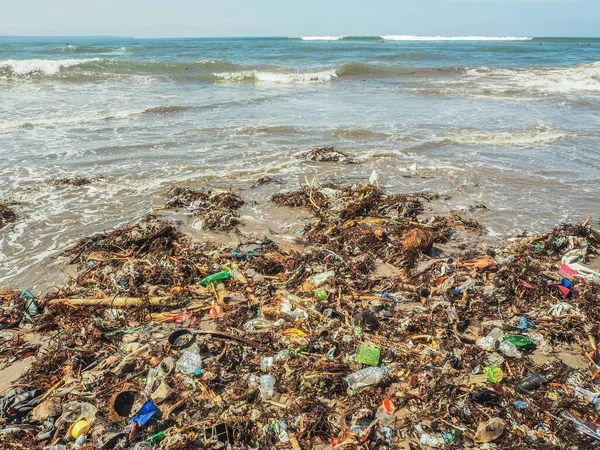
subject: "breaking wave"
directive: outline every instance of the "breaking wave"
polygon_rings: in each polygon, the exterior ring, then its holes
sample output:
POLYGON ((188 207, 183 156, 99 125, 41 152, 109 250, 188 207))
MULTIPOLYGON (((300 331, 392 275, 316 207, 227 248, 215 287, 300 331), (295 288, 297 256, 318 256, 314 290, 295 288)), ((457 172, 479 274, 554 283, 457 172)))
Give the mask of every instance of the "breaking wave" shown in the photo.
POLYGON ((384 35, 381 39, 392 41, 528 41, 533 39, 532 37, 502 36, 494 37, 496 36, 426 36, 404 35, 384 35))
POLYGON ((309 41, 318 40, 325 40, 329 41, 334 40, 339 40, 343 38, 343 36, 303 36, 305 37, 300 37, 301 40, 309 41))
POLYGON ((13 74, 16 75, 30 75, 34 74, 47 75, 57 74, 61 69, 76 66, 86 62, 99 60, 99 58, 95 58, 93 59, 76 59, 54 60, 39 59, 21 60, 10 60, 0 61, 0 76, 13 74))
POLYGON ((457 95, 476 94, 514 96, 525 90, 542 95, 558 93, 600 93, 600 62, 567 67, 502 68, 446 66, 428 67, 411 67, 401 62, 393 63, 384 62, 376 63, 353 62, 342 64, 335 68, 320 67, 303 69, 268 65, 247 66, 214 59, 185 62, 179 61, 138 61, 94 58, 84 59, 37 59, 0 61, 0 83, 50 79, 62 82, 86 82, 144 77, 161 81, 204 83, 226 82, 233 83, 254 83, 261 82, 287 84, 327 83, 337 78, 350 77, 379 78, 400 77, 415 84, 416 89, 436 89, 441 87, 435 84, 441 79, 445 84, 451 76, 452 86, 443 85, 445 89, 452 87, 457 95))
POLYGON ((464 73, 466 69, 462 67, 446 66, 448 67, 408 67, 397 65, 378 65, 353 62, 343 64, 336 70, 336 74, 341 77, 344 76, 364 76, 366 75, 387 77, 394 76, 413 76, 417 77, 430 76, 435 77, 449 75, 455 75, 464 73))
POLYGON ((400 41, 525 41, 532 40, 532 37, 518 36, 428 36, 406 35, 384 35, 380 36, 376 35, 374 36, 303 36, 298 38, 294 37, 290 37, 290 39, 299 39, 307 41, 328 40, 326 41, 349 40, 377 40, 400 41))
POLYGON ((508 89, 518 87, 548 93, 566 93, 582 91, 587 92, 600 92, 600 61, 585 65, 581 65, 564 68, 506 69, 491 69, 483 68, 470 70, 467 75, 473 78, 477 78, 483 76, 487 79, 492 79, 496 87, 508 89))
POLYGON ((332 70, 319 72, 299 73, 260 72, 255 70, 247 71, 223 73, 214 73, 214 75, 220 82, 243 83, 268 82, 269 83, 290 84, 326 83, 337 77, 336 71, 332 70))

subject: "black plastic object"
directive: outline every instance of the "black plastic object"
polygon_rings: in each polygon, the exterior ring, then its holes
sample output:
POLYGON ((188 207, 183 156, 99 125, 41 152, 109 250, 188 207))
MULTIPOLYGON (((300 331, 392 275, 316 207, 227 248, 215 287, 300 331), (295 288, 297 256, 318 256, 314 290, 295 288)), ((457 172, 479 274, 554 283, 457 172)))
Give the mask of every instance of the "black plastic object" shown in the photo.
POLYGON ((324 310, 323 311, 323 315, 326 317, 333 319, 342 319, 344 318, 343 314, 342 314, 335 310, 331 309, 326 309, 324 310))
POLYGON ((195 335, 191 331, 184 329, 178 330, 170 334, 168 338, 168 342, 173 348, 182 349, 189 347, 193 343, 195 339, 195 335))
POLYGON ((539 388, 543 384, 547 382, 546 378, 539 372, 535 372, 516 386, 517 391, 522 394, 526 394, 529 392, 539 388))

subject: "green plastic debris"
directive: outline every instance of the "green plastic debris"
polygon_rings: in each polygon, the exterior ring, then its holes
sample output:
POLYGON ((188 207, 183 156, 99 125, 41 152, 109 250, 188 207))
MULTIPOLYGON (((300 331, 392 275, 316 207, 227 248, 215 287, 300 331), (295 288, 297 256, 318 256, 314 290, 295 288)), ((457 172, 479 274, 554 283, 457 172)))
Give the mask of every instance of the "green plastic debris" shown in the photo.
POLYGON ((154 444, 158 443, 166 438, 166 436, 164 432, 162 431, 158 433, 150 436, 146 438, 146 442, 148 442, 152 444, 154 444))
POLYGON ((223 270, 223 271, 216 273, 205 278, 197 283, 201 285, 206 287, 211 283, 215 283, 216 281, 225 280, 230 278, 230 274, 228 270, 223 270))
POLYGON ((326 289, 321 288, 317 290, 316 290, 315 294, 319 299, 324 300, 328 298, 328 294, 326 289))
POLYGON ((504 336, 504 340, 506 340, 514 344, 515 346, 520 347, 524 347, 528 345, 534 344, 534 341, 530 338, 526 336, 519 334, 505 334, 504 336))
POLYGON ((360 363, 372 366, 377 366, 379 362, 380 356, 380 349, 373 347, 361 344, 359 344, 357 348, 355 359, 360 363))

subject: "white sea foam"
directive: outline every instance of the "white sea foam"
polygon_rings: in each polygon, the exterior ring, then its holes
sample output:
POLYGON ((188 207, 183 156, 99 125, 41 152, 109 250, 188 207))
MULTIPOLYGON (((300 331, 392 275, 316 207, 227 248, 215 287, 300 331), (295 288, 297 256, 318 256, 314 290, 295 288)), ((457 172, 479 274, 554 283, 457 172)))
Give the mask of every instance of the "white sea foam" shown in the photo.
POLYGON ((526 89, 543 93, 567 93, 584 92, 589 93, 600 92, 600 62, 590 64, 561 68, 502 69, 498 68, 483 68, 470 69, 466 72, 465 76, 471 79, 484 80, 487 89, 496 89, 500 92, 511 89, 526 89))
POLYGON ((339 40, 343 38, 343 36, 304 36, 300 38, 303 40, 309 41, 316 40, 329 40, 327 41, 334 40, 339 40))
POLYGON ((79 65, 86 62, 99 60, 99 58, 94 58, 90 59, 75 59, 53 60, 38 59, 20 60, 10 60, 0 61, 0 69, 5 68, 10 68, 16 75, 26 75, 34 73, 40 73, 48 75, 56 74, 63 68, 65 68, 79 65))
POLYGON ((86 111, 70 116, 62 114, 55 116, 42 117, 26 119, 18 119, 6 121, 0 123, 0 131, 31 127, 50 127, 76 125, 87 123, 113 119, 122 119, 143 114, 149 111, 152 108, 145 108, 141 109, 135 109, 119 111, 86 111))
POLYGON ((600 92, 600 61, 592 64, 572 67, 564 69, 553 69, 538 74, 525 72, 521 73, 516 77, 519 84, 535 89, 551 92, 561 92, 563 93, 577 91, 600 92))
POLYGON ((427 36, 402 35, 384 35, 381 39, 393 41, 524 41, 531 40, 533 37, 503 36, 427 36))
POLYGON ((282 73, 270 72, 248 71, 221 73, 215 73, 214 76, 223 81, 234 82, 261 82, 285 84, 297 84, 320 83, 328 82, 337 77, 335 70, 304 73, 282 73))
POLYGON ((471 131, 465 131, 449 139, 452 144, 465 145, 485 145, 496 146, 519 147, 531 146, 547 144, 563 138, 567 137, 567 133, 562 131, 552 129, 548 127, 541 126, 521 132, 493 132, 471 131))

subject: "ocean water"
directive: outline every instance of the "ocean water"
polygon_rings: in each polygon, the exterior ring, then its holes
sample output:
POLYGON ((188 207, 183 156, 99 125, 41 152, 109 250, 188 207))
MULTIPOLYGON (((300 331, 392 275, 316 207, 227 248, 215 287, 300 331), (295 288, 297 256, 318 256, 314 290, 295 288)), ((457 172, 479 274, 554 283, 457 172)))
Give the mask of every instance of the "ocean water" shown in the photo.
POLYGON ((524 230, 539 231, 564 221, 598 218, 600 172, 600 39, 508 37, 317 36, 309 37, 202 39, 66 38, 0 37, 0 200, 16 201, 21 221, 0 231, 0 286, 17 285, 43 271, 65 247, 84 236, 136 220, 164 200, 164 194, 172 185, 248 188, 259 176, 270 175, 283 182, 272 189, 294 189, 307 178, 328 171, 340 179, 365 182, 375 169, 381 185, 390 192, 436 191, 442 194, 446 210, 461 210, 484 203, 479 218, 490 232, 504 237, 524 230), (308 162, 301 156, 315 146, 334 145, 361 163, 344 165, 308 162), (48 187, 44 179, 76 176, 98 177, 91 186, 72 188, 48 187))

